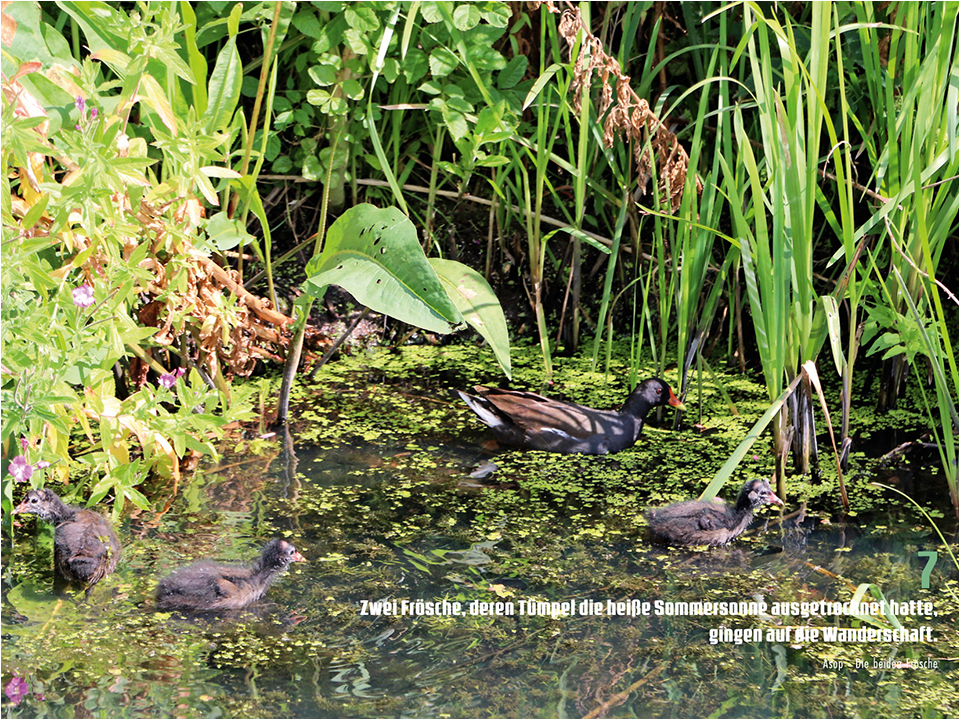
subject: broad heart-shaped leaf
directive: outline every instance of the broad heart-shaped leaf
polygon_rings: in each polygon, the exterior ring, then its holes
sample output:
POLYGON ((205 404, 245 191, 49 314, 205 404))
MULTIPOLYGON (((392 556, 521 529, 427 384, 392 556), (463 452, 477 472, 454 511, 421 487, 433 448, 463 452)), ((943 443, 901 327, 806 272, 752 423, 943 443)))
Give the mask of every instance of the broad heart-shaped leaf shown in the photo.
POLYGON ((306 292, 320 299, 328 284, 335 284, 352 294, 357 301, 376 311, 432 332, 448 333, 464 320, 449 297, 420 247, 414 225, 398 208, 390 207, 381 209, 369 204, 360 204, 349 209, 330 226, 322 252, 310 260, 306 269, 307 279, 303 287, 306 292))
POLYGON ((447 292, 462 315, 464 320, 480 334, 492 348, 497 359, 508 379, 512 379, 509 337, 506 321, 502 308, 494 292, 483 276, 464 264, 455 261, 436 258, 429 258, 430 262, 447 292))

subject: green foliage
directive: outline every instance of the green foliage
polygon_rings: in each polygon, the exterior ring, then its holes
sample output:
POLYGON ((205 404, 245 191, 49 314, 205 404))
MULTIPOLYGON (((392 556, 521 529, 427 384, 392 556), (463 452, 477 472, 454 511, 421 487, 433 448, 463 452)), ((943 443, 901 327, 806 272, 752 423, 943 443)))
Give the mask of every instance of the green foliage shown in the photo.
POLYGON ((374 310, 433 332, 447 333, 466 319, 492 345, 505 372, 510 375, 509 340, 502 310, 488 284, 475 272, 455 261, 428 261, 418 242, 415 228, 408 218, 396 208, 379 209, 371 205, 361 204, 349 209, 329 228, 322 252, 310 260, 306 268, 307 280, 303 288, 313 297, 323 297, 328 284, 335 284, 349 291, 358 301, 374 310))
MULTIPOLYGON (((422 244, 434 256, 447 250, 434 234, 437 195, 445 183, 463 192, 492 194, 501 261, 485 257, 484 277, 514 273, 534 308, 546 376, 552 371, 552 323, 568 319, 567 348, 575 346, 582 317, 601 335, 631 329, 633 364, 663 367, 672 353, 686 372, 720 331, 713 320, 728 308, 727 357, 744 363, 759 357, 773 399, 805 359, 817 358, 827 334, 843 377, 845 436, 861 325, 868 359, 916 365, 920 357, 938 358, 938 425, 949 420, 956 380, 954 313, 932 283, 953 260, 946 248, 957 228, 956 3, 883 5, 859 3, 808 6, 683 6, 670 24, 652 4, 589 8, 584 19, 658 118, 673 124, 705 188, 699 197, 687 187, 674 216, 655 204, 638 215, 636 149, 607 135, 597 67, 589 87, 575 69, 578 41, 569 49, 546 5, 536 17, 498 2, 272 3, 137 4, 129 13, 117 5, 63 1, 55 5, 9 4, 4 12, 18 24, 2 70, 14 79, 20 61, 58 62, 77 71, 72 80, 26 69, 16 78, 46 114, 16 118, 8 99, 3 119, 6 165, 23 171, 10 187, 21 201, 4 211, 26 234, 60 236, 71 245, 48 262, 55 281, 77 283, 80 269, 99 262, 111 236, 142 239, 143 222, 110 198, 126 193, 131 211, 147 208, 165 228, 156 252, 171 281, 160 296, 172 325, 183 334, 227 337, 243 325, 243 307, 221 298, 211 302, 215 321, 175 302, 192 271, 179 243, 186 239, 203 254, 250 247, 271 273, 269 218, 256 190, 260 167, 322 181, 345 204, 345 187, 371 174, 387 179, 394 203, 406 211, 411 184, 428 185, 422 244), (66 161, 69 182, 55 183, 31 152, 66 161), (255 211, 265 232, 262 244, 244 229, 247 210, 255 211), (102 116, 82 122, 73 102, 80 93, 102 116), (251 29, 263 44, 263 53, 242 67, 251 29), (862 257, 871 244, 883 269, 872 280, 862 257), (542 224, 552 212, 569 232, 551 237, 542 224), (248 123, 239 109, 250 101, 267 120, 248 123), (605 279, 591 288, 582 270, 595 262, 605 279), (235 215, 227 204, 235 191, 244 203, 235 215), (519 226, 528 242, 509 245, 519 226), (58 31, 75 29, 72 47, 58 31), (95 53, 81 63, 83 46, 95 53)), ((50 284, 30 261, 23 270, 39 288, 50 284)), ((222 393, 228 388, 219 364, 206 370, 222 393)), ((377 294, 365 273, 377 264, 358 266, 360 285, 377 294)), ((129 296, 126 316, 138 327, 129 296)))
MULTIPOLYGON (((157 328, 139 326, 131 316, 141 284, 152 277, 139 267, 146 257, 148 245, 139 245, 127 260, 108 264, 91 287, 80 270, 45 238, 42 242, 4 242, 1 288, 5 299, 0 339, 4 360, 2 392, 4 419, 0 435, 7 460, 23 453, 38 471, 31 477, 31 486, 41 486, 45 478, 67 481, 74 460, 88 465, 100 479, 91 491, 94 503, 112 491, 115 495, 115 512, 121 511, 126 497, 145 510, 150 504, 136 488, 152 468, 177 477, 179 458, 188 450, 215 454, 207 436, 227 421, 214 414, 222 399, 208 389, 197 372, 179 381, 171 374, 170 387, 148 385, 121 399, 117 394, 114 366, 149 346, 157 328), (82 429, 91 446, 78 454, 71 434, 82 429), (128 443, 136 437, 144 457, 133 463, 128 443), (78 293, 89 293, 91 303, 87 308, 77 304, 78 293)), ((102 248, 120 245, 122 239, 107 232, 98 239, 102 248)), ((10 474, 4 474, 4 485, 11 482, 10 474)))
MULTIPOLYGON (((29 480, 32 486, 68 481, 82 464, 91 486, 73 495, 96 503, 111 495, 116 515, 128 500, 143 510, 152 502, 140 490, 150 472, 178 481, 181 458, 189 452, 216 454, 212 441, 226 422, 246 416, 246 390, 231 394, 218 364, 243 321, 236 300, 208 296, 210 303, 183 300, 198 291, 190 240, 200 232, 198 195, 217 205, 217 192, 211 180, 240 176, 227 167, 239 75, 229 43, 217 68, 209 84, 207 113, 201 118, 185 102, 180 82, 208 82, 193 74, 203 63, 186 64, 179 55, 179 19, 173 6, 144 7, 128 16, 105 4, 64 2, 59 5, 83 30, 95 55, 78 64, 68 56, 46 57, 31 35, 29 5, 17 19, 11 53, 4 53, 4 75, 22 80, 18 93, 4 91, 2 295, 2 399, 4 411, 0 440, 4 457, 2 501, 5 521, 9 521, 15 480, 29 480), (55 72, 50 67, 54 61, 77 67, 76 77, 55 72), (188 347, 187 335, 209 343, 204 353, 188 347), (147 305, 163 307, 152 322, 143 322, 147 305), (129 123, 132 106, 140 108, 141 125, 129 123), (68 107, 55 107, 62 95, 72 98, 68 107), (44 65, 22 64, 39 58, 44 65), (145 383, 152 368, 155 380, 145 383)), ((197 245, 224 246, 237 225, 221 217, 210 221, 210 240, 198 239, 197 245)), ((47 51, 68 52, 47 32, 47 51)))
MULTIPOLYGON (((887 332, 873 343, 877 349, 887 348, 887 354, 902 353, 910 360, 920 381, 920 370, 913 361, 917 353, 924 355, 932 372, 935 395, 935 403, 928 399, 922 379, 919 384, 933 433, 936 438, 944 471, 955 507, 958 501, 958 465, 960 461, 960 420, 957 409, 957 399, 960 386, 957 364, 951 350, 950 336, 936 332, 946 326, 947 322, 939 297, 941 287, 925 278, 920 286, 922 302, 915 302, 899 269, 894 266, 891 273, 901 297, 909 308, 909 317, 898 316, 895 326, 896 332, 887 332)), ((898 315, 894 309, 896 302, 884 284, 886 307, 877 308, 875 314, 882 316, 898 315)), ((880 272, 872 253, 870 259, 875 274, 880 272)))
POLYGON ((511 365, 509 335, 505 317, 501 306, 489 284, 479 273, 461 263, 437 258, 428 259, 444 288, 466 322, 488 341, 508 379, 511 378, 511 365))
MULTIPOLYGON (((342 170, 352 166, 352 158, 361 157, 378 172, 384 169, 383 159, 363 152, 385 111, 375 110, 372 125, 365 124, 355 102, 366 99, 395 108, 388 117, 392 129, 385 134, 392 144, 397 137, 416 138, 433 135, 432 126, 443 126, 460 152, 457 161, 445 164, 444 169, 467 180, 475 167, 491 167, 506 160, 480 149, 486 143, 498 142, 515 130, 525 84, 521 82, 525 69, 525 58, 516 58, 510 63, 493 47, 505 32, 510 13, 505 3, 381 3, 366 5, 345 2, 298 6, 291 24, 301 34, 281 49, 280 63, 289 70, 277 91, 275 125, 282 138, 271 141, 268 156, 274 173, 298 172, 309 179, 322 179, 327 162, 342 170), (334 132, 345 132, 347 142, 335 158, 317 139, 317 130, 328 137, 334 132), (393 32, 398 21, 403 32, 393 32)), ((423 144, 416 139, 402 149, 403 156, 414 157, 423 144)), ((402 148, 394 147, 386 155, 393 164, 402 148)))
POLYGON ((328 284, 336 284, 346 289, 359 301, 372 309, 433 332, 447 333, 462 319, 427 262, 417 240, 415 228, 406 216, 395 208, 379 209, 371 205, 358 205, 345 212, 329 229, 323 251, 307 264, 305 289, 316 297, 322 297, 328 284))

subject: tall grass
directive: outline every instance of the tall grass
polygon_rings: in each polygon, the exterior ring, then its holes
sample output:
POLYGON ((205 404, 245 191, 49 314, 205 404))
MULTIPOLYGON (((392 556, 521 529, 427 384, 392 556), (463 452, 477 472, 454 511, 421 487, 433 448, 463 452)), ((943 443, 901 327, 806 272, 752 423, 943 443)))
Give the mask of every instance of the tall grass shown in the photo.
MULTIPOLYGON (((681 392, 685 393, 688 386, 687 374, 695 358, 701 356, 704 340, 710 328, 720 300, 720 289, 725 281, 724 273, 711 266, 714 259, 714 243, 717 233, 714 229, 720 227, 726 203, 719 192, 721 157, 732 150, 731 125, 727 111, 729 107, 729 82, 720 79, 715 95, 713 81, 707 80, 690 90, 700 92, 698 112, 691 141, 690 166, 699 167, 702 153, 710 164, 709 174, 705 178, 702 198, 693 189, 695 179, 692 173, 688 175, 679 214, 680 219, 672 252, 674 257, 683 260, 673 264, 678 279, 675 298, 678 326, 676 351, 681 380, 681 392), (718 112, 710 112, 711 101, 718 108, 718 112), (712 292, 708 290, 711 274, 713 278, 712 292), (716 124, 706 131, 707 122, 716 124), (707 141, 707 132, 714 142, 707 141), (717 149, 709 154, 709 148, 717 149)), ((727 76, 728 59, 725 50, 715 46, 706 68, 706 76, 712 79, 716 71, 722 79, 727 76)), ((719 16, 720 34, 724 38, 727 28, 726 16, 719 16)), ((734 251, 731 247, 723 267, 728 267, 734 251)))
POLYGON ((902 340, 891 348, 886 345, 890 327, 878 328, 876 346, 887 351, 886 370, 881 379, 881 405, 893 404, 899 394, 904 372, 917 351, 928 357, 936 395, 932 403, 922 388, 927 382, 914 362, 917 379, 938 443, 953 503, 957 507, 958 424, 957 420, 958 372, 955 343, 955 309, 952 324, 943 299, 956 303, 956 298, 935 281, 948 242, 956 242, 959 203, 957 185, 960 162, 958 104, 960 100, 960 73, 956 55, 958 11, 957 3, 899 4, 890 8, 889 25, 878 24, 877 7, 869 3, 855 7, 858 16, 860 45, 866 69, 863 80, 876 121, 867 126, 859 120, 863 113, 851 112, 850 118, 860 131, 875 174, 870 179, 878 195, 889 198, 868 221, 858 228, 854 240, 882 230, 886 242, 879 247, 886 258, 886 270, 877 273, 876 306, 884 307, 893 314, 881 317, 902 340), (911 348, 910 337, 921 339, 911 348))
MULTIPOLYGON (((828 4, 814 4, 809 50, 805 59, 798 51, 793 25, 788 15, 782 25, 775 17, 764 17, 753 5, 741 5, 745 27, 745 59, 752 74, 755 108, 738 106, 733 114, 738 153, 735 158, 721 158, 724 183, 739 241, 747 292, 763 372, 771 402, 781 394, 784 383, 795 377, 802 363, 815 358, 819 348, 812 328, 815 310, 812 277, 814 218, 823 116, 831 30, 828 4), (758 159, 747 124, 751 120, 761 138, 763 153, 758 159), (774 75, 775 65, 782 74, 774 75)), ((778 459, 794 432, 805 438, 813 437, 810 403, 801 403, 790 424, 785 413, 773 427, 778 459)), ((777 474, 782 483, 783 469, 778 463, 777 474)))
MULTIPOLYGON (((864 25, 859 32, 866 71, 863 82, 877 119, 865 128, 853 113, 852 118, 864 137, 864 147, 876 172, 872 179, 879 195, 890 199, 859 232, 877 232, 880 221, 890 225, 889 270, 885 279, 895 313, 906 315, 909 299, 917 304, 925 276, 934 279, 945 243, 956 235, 957 206, 956 177, 958 172, 957 119, 958 81, 956 54, 958 8, 956 3, 923 5, 907 3, 891 8, 890 26, 877 26, 876 8, 870 3, 856 10, 864 25), (878 43, 878 34, 887 29, 886 43, 878 43), (894 269, 906 285, 901 289, 895 281, 894 269)), ((891 358, 881 384, 881 404, 892 405, 898 396, 905 369, 903 355, 891 358)), ((948 357, 955 358, 948 335, 944 335, 948 357)), ((939 306, 939 296, 935 293, 931 299, 939 306)))
MULTIPOLYGON (((809 7, 809 35, 798 44, 798 27, 789 15, 741 3, 746 31, 737 54, 751 86, 753 102, 735 108, 736 155, 722 154, 723 181, 742 258, 746 290, 760 359, 771 402, 781 396, 782 389, 804 362, 816 359, 832 324, 834 353, 843 381, 844 438, 849 438, 852 375, 865 319, 864 306, 889 305, 893 315, 870 311, 875 335, 899 318, 910 317, 917 328, 936 328, 918 349, 932 359, 938 398, 936 404, 943 455, 952 497, 956 503, 956 359, 940 297, 934 282, 946 239, 956 235, 958 203, 957 189, 958 75, 955 52, 957 5, 897 4, 891 24, 879 23, 872 3, 856 4, 857 22, 844 24, 838 6, 818 3, 809 7), (831 264, 843 258, 831 297, 819 301, 813 288, 813 256, 831 253, 831 237, 837 241, 831 264), (872 283, 863 251, 869 234, 880 231, 882 221, 888 229, 887 271, 872 283), (854 179, 855 142, 867 154, 874 176, 854 179), (881 200, 871 218, 856 227, 855 207, 881 200), (864 69, 853 64, 850 44, 855 32, 860 40, 864 69), (839 341, 839 302, 845 311, 846 343, 839 341), (814 210, 819 209, 827 225, 822 227, 814 210)), ((786 407, 773 428, 778 459, 792 435, 804 472, 814 437, 808 387, 800 386, 789 415, 786 407)), ((901 354, 885 379, 894 394, 904 365, 901 354)))

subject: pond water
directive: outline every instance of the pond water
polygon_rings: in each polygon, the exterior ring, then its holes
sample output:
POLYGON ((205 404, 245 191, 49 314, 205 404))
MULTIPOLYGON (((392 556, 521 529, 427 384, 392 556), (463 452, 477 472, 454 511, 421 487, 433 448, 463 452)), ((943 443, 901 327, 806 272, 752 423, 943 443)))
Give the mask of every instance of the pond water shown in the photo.
MULTIPOLYGON (((954 530, 945 484, 934 468, 905 464, 881 470, 863 452, 855 453, 848 479, 855 514, 840 519, 835 482, 825 457, 823 481, 789 478, 785 520, 767 509, 744 538, 729 548, 681 550, 657 546, 645 535, 642 508, 697 495, 763 409, 763 390, 737 377, 728 382, 741 414, 732 418, 717 394, 687 399, 688 415, 677 432, 670 429, 672 415, 650 420, 637 447, 610 457, 563 456, 492 448, 485 430, 447 391, 479 381, 496 382, 482 353, 463 349, 422 349, 350 359, 325 369, 301 395, 290 438, 230 440, 220 463, 184 483, 168 509, 126 515, 119 524, 125 559, 88 597, 54 587, 49 533, 25 521, 3 553, 3 681, 24 677, 30 692, 16 707, 5 700, 5 713, 17 717, 957 717, 957 570, 928 522, 894 494, 867 484, 878 478, 918 498, 944 529, 954 530), (154 612, 151 599, 158 577, 199 557, 247 562, 273 536, 289 537, 309 562, 295 564, 253 609, 201 618, 154 612), (863 583, 887 599, 915 605, 897 609, 908 638, 823 637, 826 630, 892 627, 885 618, 811 614, 785 603, 848 602, 863 583), (716 606, 695 603, 743 604, 744 615, 702 614, 716 606), (938 553, 927 581, 922 550, 938 553)), ((551 390, 597 406, 615 406, 626 386, 571 360, 557 377, 578 378, 551 390)), ((737 480, 769 475, 768 441, 761 439, 737 480)), ((863 423, 875 437, 890 431, 872 417, 863 423)))

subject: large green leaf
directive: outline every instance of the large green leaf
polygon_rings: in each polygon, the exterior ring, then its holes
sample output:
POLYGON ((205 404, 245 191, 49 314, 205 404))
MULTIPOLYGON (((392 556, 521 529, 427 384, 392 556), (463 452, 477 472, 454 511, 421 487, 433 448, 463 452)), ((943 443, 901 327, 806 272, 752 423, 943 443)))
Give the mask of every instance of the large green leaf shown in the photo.
POLYGON ((390 207, 381 209, 369 204, 361 204, 349 209, 330 226, 322 252, 310 260, 306 268, 307 280, 304 284, 304 291, 321 299, 327 285, 335 284, 350 292, 356 300, 374 310, 415 326, 434 332, 449 333, 464 319, 443 287, 420 247, 414 225, 398 208, 390 207))
POLYGON ((218 55, 214 71, 210 78, 208 92, 208 105, 203 118, 209 133, 223 131, 229 124, 240 98, 242 79, 242 65, 236 45, 236 37, 231 35, 218 55))
POLYGON ((128 50, 128 43, 122 32, 123 26, 129 23, 122 11, 105 2, 95 1, 58 1, 57 5, 74 19, 83 30, 87 47, 93 53, 103 49, 128 50))
POLYGON ((502 308, 494 292, 483 276, 471 268, 459 262, 430 257, 429 261, 447 292, 467 323, 477 331, 489 344, 507 377, 511 379, 511 363, 508 328, 502 308))
POLYGON ((9 77, 17 71, 17 64, 14 60, 25 61, 39 61, 47 68, 56 63, 72 66, 79 65, 71 57, 70 50, 62 35, 55 33, 51 27, 42 21, 41 7, 36 3, 4 3, 4 28, 14 31, 10 41, 9 50, 10 54, 4 53, 2 59, 2 71, 9 77))
MULTIPOLYGON (((57 64, 73 68, 79 65, 72 58, 65 40, 51 27, 42 21, 41 9, 37 3, 6 3, 4 9, 4 28, 13 32, 8 51, 3 52, 0 67, 7 79, 18 72, 20 62, 42 62, 45 69, 57 64)), ((61 117, 65 118, 73 107, 74 97, 38 72, 31 72, 20 76, 18 80, 45 109, 58 108, 59 112, 50 112, 52 124, 49 129, 49 136, 55 135, 60 126, 61 117)), ((7 146, 7 126, 4 130, 4 147, 7 146)))

